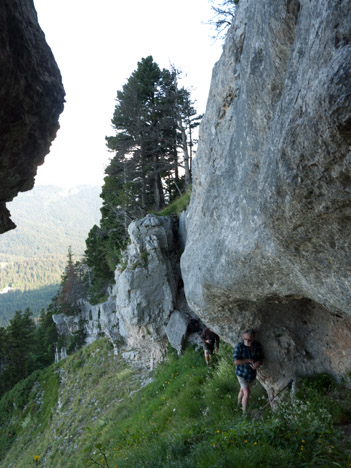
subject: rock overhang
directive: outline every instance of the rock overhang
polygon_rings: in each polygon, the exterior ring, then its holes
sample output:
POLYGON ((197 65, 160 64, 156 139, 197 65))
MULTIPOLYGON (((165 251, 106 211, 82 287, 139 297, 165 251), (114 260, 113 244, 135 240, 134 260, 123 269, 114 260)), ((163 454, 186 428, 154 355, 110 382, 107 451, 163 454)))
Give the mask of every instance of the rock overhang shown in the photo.
POLYGON ((64 96, 65 95, 60 72, 42 31, 38 23, 37 15, 32 0, 4 0, 0 7, 1 40, 0 57, 0 227, 0 233, 13 229, 15 225, 10 218, 10 214, 6 207, 6 203, 12 200, 18 193, 32 189, 38 166, 42 164, 59 127, 58 119, 63 110, 64 96))
MULTIPOLYGON (((293 366, 288 373, 308 373, 315 369, 330 371, 336 375, 346 371, 351 357, 347 352, 342 359, 343 365, 336 371, 333 359, 329 360, 317 345, 318 340, 328 349, 331 340, 329 330, 334 317, 339 317, 337 327, 343 327, 344 343, 351 337, 349 309, 351 289, 350 235, 351 185, 350 171, 351 61, 351 7, 349 2, 299 1, 257 3, 243 0, 239 4, 237 16, 228 35, 221 59, 214 69, 206 113, 201 124, 199 146, 193 172, 193 191, 187 217, 187 242, 181 264, 187 300, 197 315, 233 345, 244 329, 255 325, 263 338, 273 344, 275 327, 284 329, 292 343, 296 337, 295 351, 299 349, 303 334, 298 338, 297 328, 305 329, 300 319, 305 315, 314 323, 312 338, 314 351, 307 355, 315 360, 313 365, 293 366), (320 322, 311 317, 320 314, 320 322)), ((268 364, 265 380, 280 381, 277 370, 272 363, 270 371, 268 364)), ((334 342, 331 346, 335 357, 342 348, 334 342)))

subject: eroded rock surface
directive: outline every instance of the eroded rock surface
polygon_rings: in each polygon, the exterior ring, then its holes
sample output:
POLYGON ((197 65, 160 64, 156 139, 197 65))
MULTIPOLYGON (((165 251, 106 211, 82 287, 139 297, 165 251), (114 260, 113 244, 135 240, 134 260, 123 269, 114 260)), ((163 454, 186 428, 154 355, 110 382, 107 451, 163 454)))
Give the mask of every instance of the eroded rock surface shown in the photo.
POLYGON ((59 334, 72 334, 83 332, 87 345, 102 335, 108 336, 116 352, 121 352, 127 360, 138 366, 152 367, 164 358, 169 342, 180 354, 187 339, 194 343, 199 343, 198 333, 201 329, 201 325, 194 314, 189 308, 184 297, 184 290, 180 275, 179 258, 179 240, 178 220, 170 217, 159 217, 149 214, 145 218, 132 222, 129 227, 130 242, 125 253, 124 261, 115 269, 115 284, 111 289, 108 299, 105 303, 93 306, 86 300, 80 300, 80 312, 74 316, 59 314, 52 316, 59 334))
POLYGON ((127 264, 121 268, 117 268, 115 276, 116 284, 116 312, 119 318, 119 330, 130 348, 141 348, 148 356, 151 362, 157 362, 161 360, 166 347, 165 326, 171 313, 175 306, 176 295, 178 279, 170 261, 170 254, 174 249, 174 243, 171 219, 149 215, 141 220, 131 223, 128 230, 131 241, 127 249, 127 264))
POLYGON ((351 369, 351 308, 351 263, 350 259, 351 233, 351 5, 349 1, 299 0, 256 2, 241 0, 235 21, 228 35, 221 59, 214 68, 207 109, 200 129, 200 142, 194 167, 193 192, 187 218, 187 243, 182 259, 182 270, 187 300, 197 315, 225 339, 234 345, 246 327, 256 327, 268 357, 259 377, 268 390, 273 393, 296 375, 325 371, 341 376, 351 369))
POLYGON ((59 127, 58 118, 63 109, 64 91, 59 70, 43 33, 39 26, 35 9, 32 0, 3 0, 0 5, 0 147, 0 234, 15 227, 4 204, 12 200, 19 192, 29 190, 33 187, 38 165, 42 164, 59 127))

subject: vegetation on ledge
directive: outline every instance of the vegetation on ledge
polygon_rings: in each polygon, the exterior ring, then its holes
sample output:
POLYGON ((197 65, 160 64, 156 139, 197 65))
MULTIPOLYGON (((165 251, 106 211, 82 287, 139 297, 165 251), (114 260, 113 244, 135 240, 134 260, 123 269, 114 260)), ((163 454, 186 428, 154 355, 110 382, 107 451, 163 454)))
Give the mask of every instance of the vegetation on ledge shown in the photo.
POLYGON ((181 215, 181 212, 185 211, 190 202, 191 188, 191 186, 189 190, 188 190, 181 196, 175 200, 165 208, 162 210, 158 212, 151 212, 153 213, 160 216, 169 216, 173 214, 181 215))

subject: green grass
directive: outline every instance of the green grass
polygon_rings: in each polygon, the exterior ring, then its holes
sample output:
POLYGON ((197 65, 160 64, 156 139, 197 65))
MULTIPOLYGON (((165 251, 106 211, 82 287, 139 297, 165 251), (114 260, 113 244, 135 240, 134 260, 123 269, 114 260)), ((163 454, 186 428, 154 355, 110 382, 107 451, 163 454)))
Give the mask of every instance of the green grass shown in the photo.
POLYGON ((31 377, 17 388, 17 398, 9 392, 0 404, 5 412, 1 423, 6 440, 8 428, 12 430, 11 442, 4 448, 0 467, 27 467, 34 464, 33 457, 39 456, 38 465, 52 468, 95 467, 141 468, 146 467, 206 468, 261 467, 346 467, 351 465, 350 446, 339 433, 338 425, 349 421, 351 402, 350 391, 325 376, 303 380, 294 403, 286 400, 275 414, 268 407, 263 411, 259 411, 267 402, 265 393, 258 383, 254 386, 250 403, 251 416, 244 418, 237 406, 238 385, 235 378, 230 346, 223 345, 211 368, 206 368, 202 352, 189 347, 180 358, 170 349, 167 361, 159 365, 150 384, 142 387, 141 382, 147 377, 146 373, 129 368, 121 357, 115 357, 107 339, 102 339, 83 349, 56 365, 31 377), (12 398, 16 400, 15 410, 12 398))
POLYGON ((187 206, 189 205, 191 192, 191 188, 181 196, 174 201, 161 211, 157 212, 151 212, 154 214, 161 216, 170 216, 171 214, 175 214, 179 215, 182 211, 186 210, 187 206))

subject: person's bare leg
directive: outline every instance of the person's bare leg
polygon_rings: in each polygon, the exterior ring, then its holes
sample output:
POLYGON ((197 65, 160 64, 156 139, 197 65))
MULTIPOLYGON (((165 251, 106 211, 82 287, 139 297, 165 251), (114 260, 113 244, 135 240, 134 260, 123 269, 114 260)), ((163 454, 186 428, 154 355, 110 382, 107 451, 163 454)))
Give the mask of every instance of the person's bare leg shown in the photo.
POLYGON ((243 393, 243 389, 241 387, 238 395, 238 405, 241 406, 242 404, 243 393))
POLYGON ((205 351, 205 360, 207 365, 209 365, 210 361, 210 356, 209 351, 205 351))
POLYGON ((248 387, 243 389, 242 406, 243 412, 246 413, 248 404, 248 402, 250 394, 250 388, 248 387))

